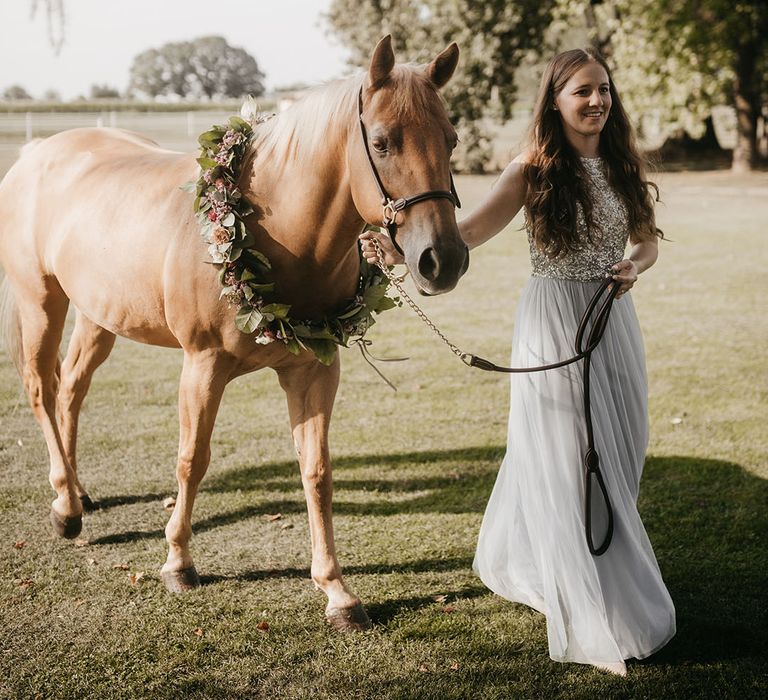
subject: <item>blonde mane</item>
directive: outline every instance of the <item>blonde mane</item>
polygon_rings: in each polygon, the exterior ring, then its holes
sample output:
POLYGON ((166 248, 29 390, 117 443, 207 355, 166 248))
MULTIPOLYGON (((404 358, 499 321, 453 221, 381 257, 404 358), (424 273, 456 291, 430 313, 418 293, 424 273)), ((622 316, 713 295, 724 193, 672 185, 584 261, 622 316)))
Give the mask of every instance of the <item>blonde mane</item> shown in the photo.
MULTIPOLYGON (((329 129, 346 129, 357 117, 357 98, 365 77, 364 72, 351 77, 313 88, 303 97, 284 112, 257 126, 252 144, 252 153, 266 156, 273 152, 280 152, 284 157, 296 160, 312 157, 329 137, 329 129)), ((452 130, 442 100, 420 66, 408 64, 395 66, 387 81, 388 91, 388 106, 400 120, 415 123, 430 121, 439 123, 447 130, 452 130)))

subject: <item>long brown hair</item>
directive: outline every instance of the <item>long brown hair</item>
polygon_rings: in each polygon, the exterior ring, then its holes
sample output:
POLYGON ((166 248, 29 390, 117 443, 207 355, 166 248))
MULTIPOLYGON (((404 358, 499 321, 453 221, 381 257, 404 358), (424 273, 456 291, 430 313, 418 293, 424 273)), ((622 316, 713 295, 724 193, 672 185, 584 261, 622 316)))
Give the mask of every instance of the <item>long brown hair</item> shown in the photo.
POLYGON ((554 100, 567 82, 581 67, 592 61, 599 63, 607 72, 612 103, 606 123, 600 135, 599 151, 607 170, 608 182, 624 203, 627 209, 631 240, 635 242, 664 236, 655 224, 654 201, 658 201, 658 187, 646 179, 646 163, 637 146, 633 126, 622 105, 607 64, 596 50, 589 48, 566 51, 555 56, 546 67, 536 100, 530 139, 532 148, 523 172, 528 186, 524 211, 536 245, 552 258, 576 249, 579 243, 577 227, 577 201, 582 206, 590 240, 598 227, 593 220, 591 201, 586 188, 587 175, 579 157, 567 140, 561 118, 555 108, 554 100))

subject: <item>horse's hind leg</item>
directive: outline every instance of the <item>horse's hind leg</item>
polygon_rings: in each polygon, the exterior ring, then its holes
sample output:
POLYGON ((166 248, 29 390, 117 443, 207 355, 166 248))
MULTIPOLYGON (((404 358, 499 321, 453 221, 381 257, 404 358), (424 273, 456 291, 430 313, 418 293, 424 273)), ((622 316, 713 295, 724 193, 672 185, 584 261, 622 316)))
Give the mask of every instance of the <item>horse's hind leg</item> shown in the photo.
POLYGON ((31 288, 26 287, 23 294, 16 295, 20 315, 23 357, 22 376, 34 415, 42 429, 50 457, 49 481, 58 495, 51 505, 51 521, 58 534, 72 539, 80 533, 82 526, 82 506, 77 491, 75 474, 66 456, 63 443, 56 420, 56 406, 58 353, 69 301, 54 278, 44 277, 31 288))
POLYGON ((93 373, 107 358, 114 347, 115 335, 91 321, 78 311, 75 324, 61 372, 58 394, 59 424, 65 454, 75 476, 75 486, 84 510, 89 513, 96 507, 80 482, 77 473, 76 451, 78 423, 81 406, 90 386, 93 373))
POLYGON ((286 392, 293 435, 299 458, 302 480, 307 506, 312 548, 311 576, 315 585, 327 595, 326 619, 335 628, 341 630, 364 630, 372 625, 360 600, 344 583, 335 548, 332 515, 332 478, 328 439, 329 423, 339 379, 339 356, 330 367, 316 362, 287 370, 277 370, 281 385, 286 392))
POLYGON ((232 364, 226 354, 212 352, 185 353, 179 391, 180 438, 177 468, 178 493, 174 509, 165 531, 169 549, 167 560, 161 570, 162 581, 170 592, 182 592, 199 586, 199 579, 189 549, 189 543, 192 535, 191 515, 198 488, 210 462, 210 440, 220 402, 227 382, 231 376, 232 364))

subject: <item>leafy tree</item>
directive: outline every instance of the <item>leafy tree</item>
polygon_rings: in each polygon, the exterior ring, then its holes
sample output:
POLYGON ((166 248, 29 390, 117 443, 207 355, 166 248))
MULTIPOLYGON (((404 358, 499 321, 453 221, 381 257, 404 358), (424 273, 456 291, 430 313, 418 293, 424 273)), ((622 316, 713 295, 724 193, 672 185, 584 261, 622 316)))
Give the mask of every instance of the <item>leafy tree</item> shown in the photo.
POLYGON ((737 142, 733 155, 733 171, 745 171, 755 166, 758 159, 757 126, 763 107, 768 101, 768 2, 761 0, 609 0, 598 4, 593 0, 561 0, 561 9, 571 16, 582 14, 590 19, 593 40, 609 54, 629 106, 636 114, 655 109, 668 129, 683 128, 694 136, 704 133, 706 122, 714 105, 726 104, 735 108, 737 116, 737 142))
POLYGON ((34 98, 21 86, 17 84, 14 84, 5 89, 2 95, 2 99, 7 101, 24 100, 30 100, 34 98))
POLYGON ((461 48, 459 67, 443 92, 449 107, 449 113, 459 132, 461 141, 456 157, 457 167, 469 170, 480 170, 490 154, 490 143, 481 121, 487 117, 505 119, 510 117, 515 99, 515 71, 524 59, 541 48, 545 29, 551 23, 554 0, 333 0, 326 18, 332 31, 351 51, 350 64, 366 68, 372 50, 382 35, 391 34, 398 59, 425 62, 454 40, 461 48))
POLYGON ((209 36, 186 42, 174 42, 166 44, 158 49, 150 49, 140 54, 134 59, 130 72, 130 91, 143 93, 151 97, 166 96, 177 96, 187 98, 241 97, 246 94, 258 96, 264 93, 263 74, 259 69, 256 60, 241 48, 231 47, 223 37, 209 36))
POLYGON ((90 89, 90 95, 91 99, 119 98, 120 94, 118 90, 106 84, 101 85, 99 84, 93 84, 90 89))

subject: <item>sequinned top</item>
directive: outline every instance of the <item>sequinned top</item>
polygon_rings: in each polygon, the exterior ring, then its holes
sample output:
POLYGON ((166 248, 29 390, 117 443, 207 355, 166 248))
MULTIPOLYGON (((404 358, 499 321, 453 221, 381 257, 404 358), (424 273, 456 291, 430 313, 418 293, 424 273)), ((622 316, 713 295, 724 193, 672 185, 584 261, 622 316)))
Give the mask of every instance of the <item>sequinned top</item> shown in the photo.
POLYGON ((533 276, 550 278, 587 281, 604 279, 611 266, 623 259, 628 237, 628 223, 626 207, 608 183, 601 158, 580 158, 590 180, 586 189, 592 200, 592 217, 598 230, 592 230, 592 242, 588 240, 586 220, 581 205, 577 201, 577 227, 580 243, 577 249, 551 259, 534 244, 531 229, 527 229, 533 276))

